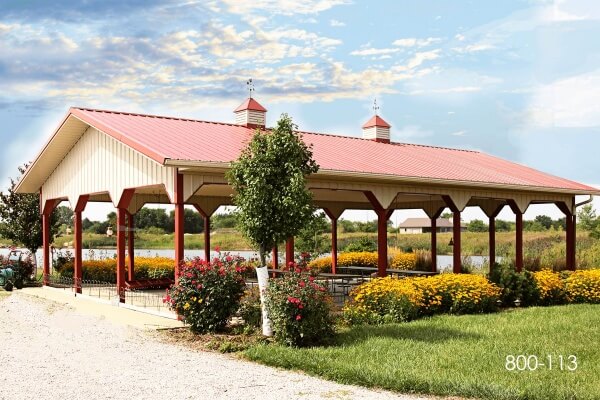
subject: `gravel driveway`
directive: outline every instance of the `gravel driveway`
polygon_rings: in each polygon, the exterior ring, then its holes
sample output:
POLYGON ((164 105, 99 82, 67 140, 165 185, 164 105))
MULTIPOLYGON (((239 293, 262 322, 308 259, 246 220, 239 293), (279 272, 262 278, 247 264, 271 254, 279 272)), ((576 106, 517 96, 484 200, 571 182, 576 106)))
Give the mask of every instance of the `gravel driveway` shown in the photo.
POLYGON ((403 396, 335 383, 297 373, 270 368, 219 354, 193 351, 176 345, 161 342, 146 332, 110 322, 102 318, 81 314, 69 306, 17 293, 0 301, 0 369, 4 378, 0 391, 0 399, 215 399, 418 399, 412 396, 403 396))

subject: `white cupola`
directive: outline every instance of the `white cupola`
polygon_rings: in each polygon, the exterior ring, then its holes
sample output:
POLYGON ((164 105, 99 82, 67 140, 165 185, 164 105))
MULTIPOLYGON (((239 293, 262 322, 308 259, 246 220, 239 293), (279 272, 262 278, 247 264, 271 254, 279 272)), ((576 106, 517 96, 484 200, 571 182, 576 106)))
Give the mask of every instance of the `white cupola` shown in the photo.
POLYGON ((266 109, 253 98, 249 97, 237 108, 234 110, 235 118, 235 123, 250 128, 264 128, 266 119, 266 109))
POLYGON ((365 139, 369 139, 377 141, 377 142, 390 143, 390 129, 391 127, 384 119, 377 115, 374 115, 371 119, 362 126, 363 133, 362 136, 365 139))

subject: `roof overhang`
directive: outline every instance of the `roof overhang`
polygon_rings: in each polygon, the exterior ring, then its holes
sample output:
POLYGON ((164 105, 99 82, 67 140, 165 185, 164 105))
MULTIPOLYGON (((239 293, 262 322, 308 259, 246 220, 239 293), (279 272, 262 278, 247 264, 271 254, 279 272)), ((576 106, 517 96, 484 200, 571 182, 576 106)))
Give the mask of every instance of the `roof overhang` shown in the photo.
MULTIPOLYGON (((310 178, 316 180, 327 179, 350 180, 367 182, 375 182, 387 184, 424 184, 447 187, 462 187, 488 189, 523 192, 534 192, 555 193, 577 195, 600 195, 600 189, 590 188, 590 190, 582 190, 534 186, 501 184, 477 181, 455 180, 428 178, 422 177, 402 176, 387 174, 378 174, 363 172, 321 169, 310 178)), ((222 172, 230 169, 230 163, 226 162, 215 162, 167 159, 164 164, 180 168, 185 171, 192 172, 195 170, 199 172, 209 171, 218 172, 222 172)))

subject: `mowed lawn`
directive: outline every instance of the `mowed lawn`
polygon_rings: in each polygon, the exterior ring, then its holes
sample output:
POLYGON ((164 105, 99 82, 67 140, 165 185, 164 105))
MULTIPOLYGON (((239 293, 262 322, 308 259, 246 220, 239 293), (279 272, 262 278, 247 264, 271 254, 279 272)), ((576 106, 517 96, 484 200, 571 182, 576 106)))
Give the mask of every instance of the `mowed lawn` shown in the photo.
POLYGON ((553 307, 520 309, 486 315, 452 316, 440 316, 408 323, 379 326, 356 327, 342 331, 334 344, 327 347, 296 349, 272 345, 258 345, 247 350, 245 354, 248 358, 268 365, 300 370, 339 382, 387 389, 405 393, 412 392, 494 399, 600 399, 600 305, 571 305, 553 307), (507 355, 537 355, 540 363, 547 363, 547 356, 552 355, 552 368, 539 366, 535 371, 507 371, 505 367, 507 355), (578 366, 574 372, 567 370, 569 355, 576 355, 578 366), (561 354, 564 358, 563 371, 559 366, 561 354))

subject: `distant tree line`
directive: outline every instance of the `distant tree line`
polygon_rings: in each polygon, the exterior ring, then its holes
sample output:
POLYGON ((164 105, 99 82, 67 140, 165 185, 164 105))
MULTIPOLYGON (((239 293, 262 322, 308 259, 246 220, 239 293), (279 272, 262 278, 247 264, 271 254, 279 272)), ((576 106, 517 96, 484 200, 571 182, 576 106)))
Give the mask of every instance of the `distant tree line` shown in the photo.
MULTIPOLYGON (((555 230, 560 231, 566 229, 566 221, 565 217, 555 220, 550 217, 545 215, 537 215, 534 220, 523 220, 523 230, 526 231, 543 232, 541 231, 555 230)), ((489 230, 489 226, 484 221, 477 219, 473 219, 467 225, 467 231, 472 232, 486 232, 489 230)), ((515 222, 498 219, 495 220, 495 227, 497 232, 504 232, 513 231, 517 228, 515 222)))

